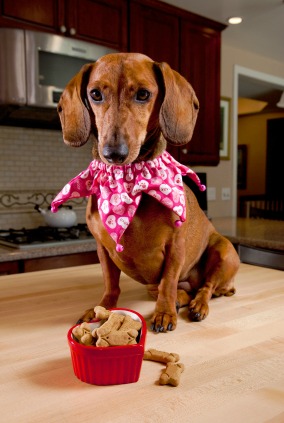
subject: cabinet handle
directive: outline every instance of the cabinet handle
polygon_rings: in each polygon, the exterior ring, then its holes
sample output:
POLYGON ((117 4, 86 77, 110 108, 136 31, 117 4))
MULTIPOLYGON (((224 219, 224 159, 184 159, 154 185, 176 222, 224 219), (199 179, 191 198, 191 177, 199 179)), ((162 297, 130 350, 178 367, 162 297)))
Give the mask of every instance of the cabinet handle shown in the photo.
POLYGON ((184 148, 181 150, 183 154, 187 154, 188 152, 189 151, 185 148, 184 148))
POLYGON ((70 28, 70 32, 69 30, 70 34, 71 35, 76 35, 76 29, 74 28, 70 28))
POLYGON ((60 28, 60 32, 62 33, 66 33, 67 29, 65 25, 61 25, 60 28))

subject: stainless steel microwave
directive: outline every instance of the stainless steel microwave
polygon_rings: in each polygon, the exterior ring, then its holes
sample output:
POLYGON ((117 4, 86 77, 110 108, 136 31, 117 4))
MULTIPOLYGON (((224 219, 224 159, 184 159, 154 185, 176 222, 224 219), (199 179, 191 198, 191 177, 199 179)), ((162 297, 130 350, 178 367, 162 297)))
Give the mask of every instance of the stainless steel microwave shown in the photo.
POLYGON ((80 69, 86 63, 94 62, 101 56, 116 51, 106 47, 69 38, 57 35, 20 29, 8 28, 0 28, 0 105, 5 105, 28 106, 44 108, 55 108, 58 102, 60 96, 65 86, 80 69))
POLYGON ((84 64, 94 62, 101 56, 116 51, 106 47, 57 35, 40 32, 11 28, 0 28, 0 123, 12 124, 18 120, 21 122, 34 121, 46 114, 46 109, 50 109, 54 115, 56 107, 63 89, 84 64), (44 113, 38 113, 40 108, 44 113))

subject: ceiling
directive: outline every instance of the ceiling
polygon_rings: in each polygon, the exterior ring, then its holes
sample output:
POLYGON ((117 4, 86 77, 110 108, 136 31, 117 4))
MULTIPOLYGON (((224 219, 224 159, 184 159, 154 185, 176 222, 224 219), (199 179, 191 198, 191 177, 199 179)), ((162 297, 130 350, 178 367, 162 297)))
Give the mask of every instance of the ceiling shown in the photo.
MULTIPOLYGON (((227 24, 228 26, 222 33, 222 41, 226 44, 231 46, 258 54, 279 62, 284 62, 284 0, 164 0, 162 1, 222 23, 227 24), (232 16, 241 16, 244 21, 239 25, 229 25, 226 20, 232 16)), ((246 76, 241 76, 239 80, 239 96, 266 101, 268 105, 263 112, 274 111, 284 111, 284 109, 275 108, 275 104, 279 101, 283 88, 271 85, 270 83, 250 78, 246 76)))
POLYGON ((284 62, 284 4, 283 0, 162 0, 165 2, 222 23, 227 24, 227 19, 232 16, 242 16, 243 22, 239 25, 229 25, 222 34, 222 40, 227 44, 259 54, 281 62, 284 62))
POLYGON ((276 106, 279 101, 283 91, 283 87, 257 79, 251 78, 247 76, 243 75, 239 75, 238 86, 238 93, 239 97, 246 98, 263 101, 267 102, 267 106, 260 113, 275 113, 284 112, 284 109, 276 106))

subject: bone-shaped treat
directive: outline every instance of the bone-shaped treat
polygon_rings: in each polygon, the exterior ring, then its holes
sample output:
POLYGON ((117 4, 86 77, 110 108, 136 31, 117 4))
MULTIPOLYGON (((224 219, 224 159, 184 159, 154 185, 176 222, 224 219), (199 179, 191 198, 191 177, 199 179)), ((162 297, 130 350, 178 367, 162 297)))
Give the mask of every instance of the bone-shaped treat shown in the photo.
POLYGON ((154 349, 150 349, 146 351, 145 350, 143 359, 148 360, 155 361, 163 363, 175 362, 179 361, 180 358, 178 354, 174 353, 170 353, 161 351, 154 349))

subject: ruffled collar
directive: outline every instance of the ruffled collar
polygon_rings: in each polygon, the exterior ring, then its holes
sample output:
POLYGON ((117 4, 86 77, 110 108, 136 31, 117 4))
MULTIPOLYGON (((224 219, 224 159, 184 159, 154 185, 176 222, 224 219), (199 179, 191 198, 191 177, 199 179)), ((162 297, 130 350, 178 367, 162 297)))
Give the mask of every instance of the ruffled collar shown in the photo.
POLYGON ((155 159, 121 166, 117 165, 109 165, 97 160, 93 160, 87 169, 81 172, 68 183, 64 187, 53 200, 51 207, 52 212, 56 212, 61 204, 72 198, 85 197, 96 194, 98 202, 98 210, 102 221, 106 229, 116 244, 116 250, 119 252, 123 250, 123 245, 119 243, 122 236, 134 217, 143 193, 151 196, 175 213, 178 218, 175 223, 178 228, 186 218, 186 205, 183 186, 182 176, 188 175, 197 185, 202 192, 206 189, 196 174, 189 168, 181 164, 165 151, 155 159))

